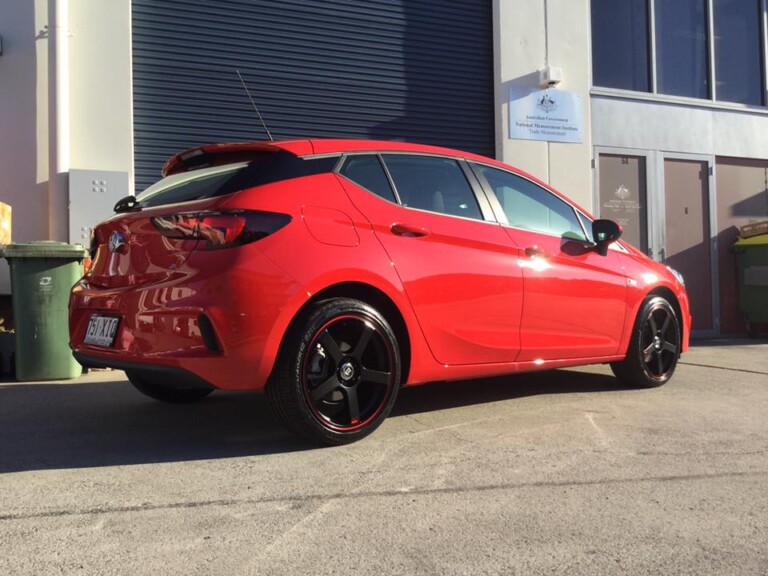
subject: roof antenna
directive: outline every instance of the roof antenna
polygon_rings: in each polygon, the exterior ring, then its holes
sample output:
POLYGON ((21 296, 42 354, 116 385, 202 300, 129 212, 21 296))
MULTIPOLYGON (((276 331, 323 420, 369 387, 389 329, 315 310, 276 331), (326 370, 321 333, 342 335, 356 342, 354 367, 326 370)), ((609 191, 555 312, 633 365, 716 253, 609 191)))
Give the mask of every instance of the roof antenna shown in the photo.
POLYGON ((274 140, 263 119, 244 81, 239 69, 236 69, 237 74, 247 95, 252 105, 255 110, 262 125, 270 141, 274 141, 274 140))

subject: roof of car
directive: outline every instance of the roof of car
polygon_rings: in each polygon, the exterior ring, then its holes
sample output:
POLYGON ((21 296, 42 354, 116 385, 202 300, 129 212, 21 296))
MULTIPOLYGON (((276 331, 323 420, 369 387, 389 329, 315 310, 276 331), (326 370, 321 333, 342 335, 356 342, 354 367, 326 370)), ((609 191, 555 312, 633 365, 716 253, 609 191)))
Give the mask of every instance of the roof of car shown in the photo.
MULTIPOLYGON (((349 152, 405 152, 440 155, 472 160, 508 169, 513 168, 516 173, 529 179, 559 196, 564 196, 559 191, 529 173, 492 158, 460 150, 430 145, 405 142, 363 139, 295 139, 293 140, 240 142, 212 144, 190 148, 171 157, 163 166, 162 173, 163 177, 176 173, 196 169, 196 157, 206 161, 206 165, 223 164, 248 160, 249 155, 255 152, 278 152, 282 150, 298 156, 307 156, 344 153, 349 152), (220 162, 212 161, 211 156, 220 156, 220 162)), ((566 200, 588 216, 589 212, 572 200, 566 200)))
POLYGON ((284 150, 298 156, 306 156, 360 151, 393 152, 414 152, 428 154, 450 155, 454 157, 467 158, 496 163, 492 159, 471 153, 437 146, 404 142, 360 139, 297 139, 278 141, 260 141, 212 144, 190 148, 171 157, 164 165, 162 171, 163 176, 190 169, 187 165, 197 157, 213 155, 233 156, 257 152, 263 152, 284 150))

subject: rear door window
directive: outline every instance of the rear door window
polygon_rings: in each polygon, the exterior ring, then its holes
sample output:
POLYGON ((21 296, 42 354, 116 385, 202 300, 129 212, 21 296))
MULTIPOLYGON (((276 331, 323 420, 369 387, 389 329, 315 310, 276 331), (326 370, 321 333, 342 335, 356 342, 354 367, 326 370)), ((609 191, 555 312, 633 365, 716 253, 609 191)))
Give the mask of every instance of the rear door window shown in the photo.
POLYGON ((385 154, 382 157, 393 181, 398 195, 403 206, 454 216, 483 220, 481 211, 473 191, 463 171, 455 159, 415 155, 385 154))
POLYGON ((354 155, 346 158, 342 167, 338 173, 356 184, 377 195, 391 202, 398 202, 379 159, 377 155, 354 155))

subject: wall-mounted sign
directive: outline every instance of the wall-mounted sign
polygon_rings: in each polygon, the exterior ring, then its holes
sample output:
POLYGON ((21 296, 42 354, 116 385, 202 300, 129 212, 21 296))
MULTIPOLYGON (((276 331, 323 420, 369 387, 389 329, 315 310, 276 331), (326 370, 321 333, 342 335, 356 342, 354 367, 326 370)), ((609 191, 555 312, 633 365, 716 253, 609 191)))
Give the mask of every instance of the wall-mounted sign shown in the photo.
POLYGON ((548 89, 535 92, 522 96, 510 92, 509 112, 510 126, 509 130, 510 138, 573 143, 583 143, 583 113, 581 97, 575 93, 552 89, 548 89))

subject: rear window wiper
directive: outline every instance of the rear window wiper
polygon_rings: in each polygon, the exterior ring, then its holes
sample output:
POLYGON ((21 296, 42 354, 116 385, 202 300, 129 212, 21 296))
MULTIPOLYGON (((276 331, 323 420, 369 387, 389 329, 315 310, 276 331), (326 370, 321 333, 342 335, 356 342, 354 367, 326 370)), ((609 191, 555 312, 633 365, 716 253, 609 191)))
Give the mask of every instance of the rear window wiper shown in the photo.
POLYGON ((117 202, 114 207, 114 213, 121 213, 128 212, 141 209, 140 203, 133 194, 128 196, 124 197, 117 202))

